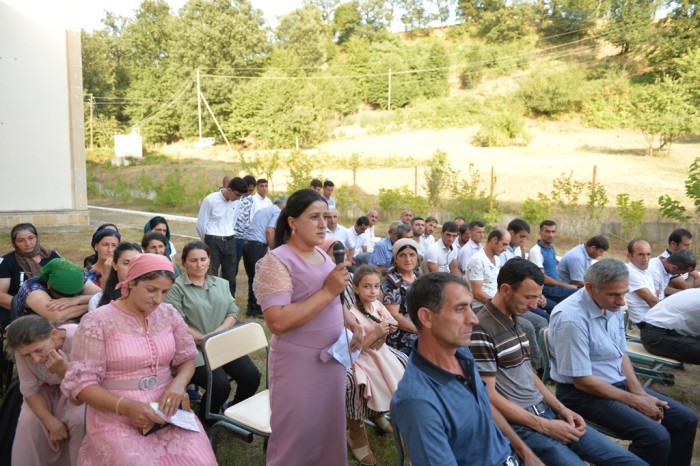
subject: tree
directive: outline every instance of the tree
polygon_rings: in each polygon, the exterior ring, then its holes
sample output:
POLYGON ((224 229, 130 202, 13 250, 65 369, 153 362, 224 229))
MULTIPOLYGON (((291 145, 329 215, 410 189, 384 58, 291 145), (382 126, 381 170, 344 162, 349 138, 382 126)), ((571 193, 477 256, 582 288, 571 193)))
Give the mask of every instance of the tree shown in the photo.
POLYGON ((434 18, 434 16, 427 10, 425 3, 426 0, 400 0, 400 5, 404 12, 401 17, 401 20, 404 25, 406 31, 412 31, 418 29, 425 29, 434 18))
POLYGON ((653 22, 655 14, 658 8, 658 0, 611 0, 610 7, 610 17, 605 26, 604 33, 607 39, 614 44, 618 46, 623 54, 627 53, 634 48, 645 44, 653 33, 653 22))
POLYGON ((282 17, 275 32, 279 45, 295 55, 303 67, 315 67, 325 64, 327 59, 327 44, 329 40, 329 28, 323 23, 320 10, 311 6, 297 9, 282 17))
POLYGON ((435 209, 439 201, 441 195, 447 192, 456 175, 455 171, 451 168, 447 160, 447 153, 439 150, 433 154, 424 171, 425 181, 425 188, 428 194, 428 203, 430 209, 435 209))
POLYGON ((638 86, 633 94, 633 106, 635 110, 634 126, 643 133, 646 143, 648 155, 652 155, 655 150, 665 150, 669 155, 672 144, 679 136, 689 133, 698 128, 698 109, 693 106, 687 89, 677 80, 666 76, 652 84, 638 86))

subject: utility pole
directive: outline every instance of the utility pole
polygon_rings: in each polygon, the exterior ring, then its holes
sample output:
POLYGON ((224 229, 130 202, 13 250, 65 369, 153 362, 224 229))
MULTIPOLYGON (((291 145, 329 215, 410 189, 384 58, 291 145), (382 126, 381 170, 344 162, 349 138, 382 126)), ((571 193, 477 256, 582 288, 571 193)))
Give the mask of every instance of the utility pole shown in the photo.
POLYGON ((392 87, 392 72, 391 67, 388 72, 388 102, 387 107, 388 111, 391 111, 391 107, 392 87))
POLYGON ((94 97, 92 93, 89 94, 90 117, 89 121, 90 141, 90 149, 93 149, 94 142, 93 129, 94 103, 94 97))
POLYGON ((197 96, 198 98, 198 121, 199 137, 199 141, 203 140, 202 139, 202 116, 201 99, 200 76, 200 72, 199 67, 196 71, 197 96))

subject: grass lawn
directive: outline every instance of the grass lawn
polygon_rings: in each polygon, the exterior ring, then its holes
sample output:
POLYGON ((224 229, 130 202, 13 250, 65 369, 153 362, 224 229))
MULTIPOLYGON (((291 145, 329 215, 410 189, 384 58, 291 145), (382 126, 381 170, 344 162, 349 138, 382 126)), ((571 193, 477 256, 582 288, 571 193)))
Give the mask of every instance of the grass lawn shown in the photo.
MULTIPOLYGON (((61 253, 64 257, 81 264, 85 256, 91 253, 90 240, 93 231, 93 227, 67 231, 52 231, 40 232, 42 244, 61 253)), ((256 438, 251 445, 225 434, 221 434, 217 454, 220 465, 238 465, 252 466, 265 464, 261 439, 256 438)), ((669 387, 655 383, 652 388, 690 406, 697 413, 700 409, 700 391, 696 388, 700 378, 700 366, 686 365, 685 371, 674 371, 676 375, 676 385, 669 387)), ((380 465, 395 465, 396 458, 392 435, 379 435, 372 429, 368 429, 370 444, 380 465)), ((127 224, 117 222, 123 234, 123 240, 140 242, 140 232, 135 228, 144 224, 145 220, 136 219, 127 224)), ((238 287, 237 300, 241 309, 245 309, 246 302, 247 278, 241 267, 237 282, 238 287)), ((187 225, 173 227, 174 233, 184 235, 173 239, 179 251, 188 240, 185 236, 191 236, 194 227, 187 225)), ((624 245, 613 243, 612 248, 607 255, 624 260, 624 245)), ((8 232, 2 232, 0 236, 1 254, 11 250, 8 232)), ((265 352, 260 352, 252 358, 264 375, 265 372, 265 352)), ((576 244, 572 239, 561 238, 558 242, 560 253, 576 244)), ((692 465, 700 465, 700 439, 696 438, 696 446, 692 465)), ((327 418, 324 413, 319 413, 317 422, 342 422, 327 418)), ((116 221, 116 219, 104 218, 93 213, 93 218, 98 218, 102 221, 116 221)), ((360 464, 354 460, 348 449, 349 465, 360 464)), ((655 245, 654 250, 660 249, 662 245, 655 245)), ((250 320, 242 316, 241 321, 250 320)), ((554 390, 554 385, 549 385, 550 389, 554 390)))

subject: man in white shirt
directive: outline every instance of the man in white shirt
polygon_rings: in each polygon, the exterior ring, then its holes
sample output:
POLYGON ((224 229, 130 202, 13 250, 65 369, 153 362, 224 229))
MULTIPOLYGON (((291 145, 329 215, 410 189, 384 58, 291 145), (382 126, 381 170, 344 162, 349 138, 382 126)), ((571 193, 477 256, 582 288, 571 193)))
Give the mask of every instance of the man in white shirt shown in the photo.
POLYGON ((355 244, 354 242, 348 233, 346 228, 338 224, 338 219, 339 215, 337 209, 329 209, 326 218, 327 227, 326 234, 326 238, 332 238, 343 243, 346 249, 346 260, 351 263, 354 256, 355 244))
POLYGON ((525 258, 523 247, 530 234, 530 225, 524 220, 519 218, 515 218, 508 224, 507 229, 510 234, 510 242, 503 253, 499 257, 501 260, 501 266, 505 264, 510 259, 517 257, 525 258))
POLYGON ((497 292, 497 279, 500 268, 500 260, 498 256, 503 252, 510 241, 510 235, 505 229, 499 228, 489 233, 486 245, 472 256, 467 266, 467 272, 464 278, 470 283, 473 299, 472 308, 476 311, 485 305, 497 292))
POLYGON ((649 270, 654 280, 655 289, 660 300, 663 300, 666 296, 674 294, 682 290, 668 286, 670 281, 676 277, 694 270, 696 266, 696 259, 693 253, 688 250, 679 250, 667 257, 656 257, 651 259, 649 263, 649 270))
POLYGON ((266 197, 268 190, 268 181, 263 178, 259 178, 256 183, 256 193, 252 196, 253 204, 250 213, 250 220, 252 220, 256 212, 263 208, 268 207, 272 205, 272 201, 266 197))
POLYGON ((234 235, 234 226, 236 215, 234 203, 248 192, 246 181, 239 177, 234 177, 226 188, 208 195, 201 204, 197 222, 196 229, 200 237, 210 248, 210 273, 217 276, 221 266, 221 276, 229 281, 231 295, 235 297, 235 268, 237 259, 236 254, 236 245, 234 235))
POLYGON ((334 189, 334 183, 330 180, 326 180, 323 184, 323 188, 322 193, 323 197, 327 200, 329 210, 332 209, 337 209, 336 201, 332 196, 334 189))
POLYGON ((364 234, 365 238, 364 244, 366 245, 366 250, 371 253, 373 250, 375 245, 379 242, 381 238, 375 235, 375 226, 378 220, 378 212, 376 209, 372 209, 368 212, 367 217, 369 221, 369 226, 364 234))
POLYGON ((361 216, 356 221, 355 225, 351 228, 347 228, 347 233, 354 245, 354 254, 353 258, 355 266, 356 265, 368 264, 372 253, 368 252, 365 244, 366 240, 366 232, 369 227, 369 220, 367 216, 361 216))
POLYGON ((481 244, 484 238, 485 226, 483 222, 479 220, 474 220, 469 223, 470 240, 459 250, 458 264, 459 270, 464 274, 466 271, 468 263, 473 254, 479 251, 483 247, 481 244))
MULTIPOLYGON (((683 228, 679 228, 670 233, 668 240, 668 245, 664 252, 659 255, 662 257, 667 257, 679 250, 690 250, 692 246, 692 242, 693 234, 688 230, 683 228)), ((680 275, 672 278, 669 287, 680 290, 692 288, 700 287, 700 275, 696 269, 692 272, 680 275)))
POLYGON ((691 288, 672 295, 668 297, 649 310, 640 326, 642 344, 650 353, 684 362, 691 364, 700 364, 700 288, 691 288))
POLYGON ((641 239, 633 239, 628 243, 627 252, 629 275, 629 288, 626 298, 629 319, 632 323, 636 324, 643 320, 649 309, 657 304, 659 300, 655 287, 653 277, 648 269, 651 258, 651 247, 649 243, 641 239))
POLYGON ((458 249, 454 243, 458 235, 458 226, 453 222, 445 222, 442 227, 442 232, 441 239, 427 249, 425 258, 429 272, 449 272, 455 275, 460 275, 457 262, 458 249))
POLYGON ((412 231, 414 241, 418 244, 417 252, 420 258, 424 258, 428 245, 426 241, 424 241, 425 224, 425 220, 421 217, 416 216, 411 219, 410 224, 412 231))

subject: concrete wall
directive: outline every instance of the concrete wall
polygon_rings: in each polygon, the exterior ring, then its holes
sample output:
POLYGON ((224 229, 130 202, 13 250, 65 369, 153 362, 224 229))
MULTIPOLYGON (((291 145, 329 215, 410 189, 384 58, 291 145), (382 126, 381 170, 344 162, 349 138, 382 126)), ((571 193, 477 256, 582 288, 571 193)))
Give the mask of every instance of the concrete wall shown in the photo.
POLYGON ((0 116, 0 157, 2 177, 0 183, 0 228, 10 227, 20 221, 32 221, 38 226, 87 224, 89 220, 87 209, 86 173, 84 146, 80 32, 66 28, 67 0, 0 0, 0 116))

